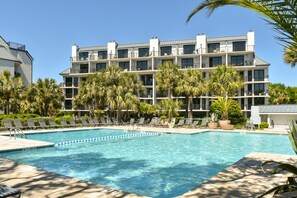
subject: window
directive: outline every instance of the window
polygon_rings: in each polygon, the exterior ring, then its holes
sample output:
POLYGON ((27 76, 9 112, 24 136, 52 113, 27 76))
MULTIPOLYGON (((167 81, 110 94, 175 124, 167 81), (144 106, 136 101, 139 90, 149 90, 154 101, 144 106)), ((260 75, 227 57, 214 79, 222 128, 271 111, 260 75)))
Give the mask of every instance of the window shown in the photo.
POLYGON ((193 58, 185 58, 181 59, 181 68, 189 68, 193 67, 193 58))
POLYGON ((128 49, 123 49, 125 50, 118 50, 118 58, 128 58, 128 49))
POLYGON ((80 73, 88 73, 88 64, 81 64, 80 67, 80 73))
POLYGON ((238 56, 231 56, 231 65, 239 66, 243 66, 244 64, 244 56, 242 55, 238 56))
POLYGON ((265 105, 265 98, 263 97, 259 97, 257 98, 258 97, 254 98, 254 101, 255 105, 265 105))
POLYGON ((142 82, 144 86, 151 85, 153 84, 153 79, 152 75, 142 75, 141 74, 140 79, 142 82))
POLYGON ((248 81, 252 81, 252 71, 248 71, 248 81))
POLYGON ((247 95, 252 95, 252 90, 253 92, 252 88, 252 84, 248 84, 248 91, 247 95))
POLYGON ((215 53, 220 51, 220 43, 212 43, 208 44, 208 53, 215 53))
POLYGON ((163 47, 160 47, 161 52, 161 56, 167 55, 171 55, 172 51, 172 46, 167 46, 163 47))
POLYGON ((253 105, 252 102, 252 98, 248 98, 248 110, 250 110, 252 105, 253 105))
POLYGON ((101 59, 107 59, 107 51, 98 51, 98 58, 101 59))
POLYGON ((73 83, 75 87, 78 87, 78 78, 76 77, 73 78, 73 83))
POLYGON ((264 81, 264 70, 254 70, 254 81, 264 81))
POLYGON ((129 71, 129 62, 119 62, 119 66, 122 70, 126 70, 129 71))
POLYGON ((73 92, 73 94, 75 97, 78 93, 78 89, 74 89, 73 92))
POLYGON ((173 59, 165 59, 161 61, 162 65, 167 62, 173 63, 173 59))
POLYGON ((65 84, 67 87, 72 86, 72 78, 65 78, 65 84))
POLYGON ((66 98, 72 98, 72 89, 66 89, 65 92, 66 98))
POLYGON ((138 51, 138 57, 145 57, 149 56, 149 48, 139 48, 138 51))
POLYGON ((243 111, 245 104, 245 102, 243 98, 241 100, 240 98, 241 104, 241 108, 243 111))
POLYGON ((97 63, 96 66, 96 72, 98 72, 102 70, 106 69, 106 63, 97 63))
POLYGON ((222 64, 222 57, 210 57, 209 60, 209 67, 215 67, 222 64))
POLYGON ((242 41, 238 42, 233 42, 233 51, 245 51, 246 43, 245 41, 242 41))
POLYGON ((265 93, 265 88, 264 83, 260 83, 258 84, 254 84, 254 94, 256 95, 260 95, 265 93))
POLYGON ((88 52, 80 52, 79 55, 79 60, 88 60, 88 52))
POLYGON ((148 61, 137 61, 137 70, 148 70, 148 61))
POLYGON ((65 100, 65 109, 72 109, 72 101, 70 100, 65 100))
POLYGON ((183 48, 183 54, 193 54, 195 50, 195 45, 184 45, 183 48))

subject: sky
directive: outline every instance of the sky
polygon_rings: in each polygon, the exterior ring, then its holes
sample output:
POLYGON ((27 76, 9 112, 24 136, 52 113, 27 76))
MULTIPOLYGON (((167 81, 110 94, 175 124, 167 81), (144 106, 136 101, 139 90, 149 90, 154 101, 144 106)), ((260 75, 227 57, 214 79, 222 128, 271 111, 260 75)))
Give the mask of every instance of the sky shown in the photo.
POLYGON ((256 13, 239 7, 229 6, 218 9, 209 18, 206 12, 198 13, 188 24, 185 19, 195 7, 199 4, 200 0, 125 0, 53 0, 47 1, 43 0, 0 0, 1 7, 0 28, 0 34, 5 40, 25 44, 27 49, 34 59, 33 68, 33 79, 34 83, 38 78, 53 78, 62 83, 62 77, 58 74, 70 66, 71 47, 74 43, 81 47, 90 46, 99 46, 106 45, 108 41, 114 40, 121 44, 129 43, 148 42, 150 38, 157 37, 161 40, 174 40, 195 38, 197 34, 204 33, 208 37, 232 36, 245 35, 250 30, 255 31, 255 45, 256 55, 271 64, 269 71, 269 78, 272 83, 283 83, 288 86, 297 86, 297 69, 283 62, 283 48, 274 37, 276 34, 266 22, 256 13))

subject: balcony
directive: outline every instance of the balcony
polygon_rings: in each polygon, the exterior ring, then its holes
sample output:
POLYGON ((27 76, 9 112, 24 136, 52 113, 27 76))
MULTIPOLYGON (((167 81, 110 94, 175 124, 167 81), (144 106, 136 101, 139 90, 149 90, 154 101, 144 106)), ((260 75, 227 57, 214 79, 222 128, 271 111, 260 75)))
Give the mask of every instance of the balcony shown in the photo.
POLYGON ((88 69, 77 69, 71 68, 70 70, 70 74, 74 74, 87 73, 89 72, 88 69))
POLYGON ((89 61, 89 57, 85 57, 73 56, 75 57, 70 57, 70 61, 73 62, 85 62, 89 61))
POLYGON ((132 65, 132 69, 131 67, 132 71, 141 71, 148 70, 152 70, 152 65, 150 64, 146 65, 132 65))
POLYGON ((67 82, 65 83, 61 83, 60 86, 63 87, 78 87, 78 83, 67 82))

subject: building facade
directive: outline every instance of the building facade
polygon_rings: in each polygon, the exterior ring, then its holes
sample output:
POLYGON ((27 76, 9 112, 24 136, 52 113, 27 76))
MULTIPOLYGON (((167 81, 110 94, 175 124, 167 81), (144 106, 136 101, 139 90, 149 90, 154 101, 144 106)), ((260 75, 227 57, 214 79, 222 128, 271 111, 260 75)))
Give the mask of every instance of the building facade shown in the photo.
MULTIPOLYGON (((238 70, 244 81, 244 86, 235 97, 246 116, 250 116, 250 110, 252 105, 264 105, 268 104, 268 86, 269 80, 268 69, 270 64, 255 56, 255 43, 254 32, 250 31, 245 36, 233 36, 213 38, 208 38, 203 34, 198 35, 193 39, 167 41, 163 41, 156 37, 151 38, 149 42, 125 44, 119 44, 114 41, 108 42, 106 46, 84 47, 80 47, 77 45, 72 45, 71 63, 71 67, 60 73, 63 77, 63 83, 62 87, 64 91, 66 99, 63 107, 65 111, 74 111, 72 101, 74 97, 78 92, 78 85, 87 78, 88 74, 99 72, 110 65, 116 65, 123 69, 123 72, 131 72, 136 73, 145 88, 144 93, 139 96, 141 101, 146 103, 155 104, 166 97, 156 90, 155 74, 159 66, 168 60, 179 65, 181 70, 185 70, 189 68, 194 68, 202 71, 205 78, 209 78, 209 73, 215 69, 217 65, 232 65, 238 70)), ((194 115, 201 117, 207 115, 213 96, 207 95, 194 98, 194 115)), ((186 108, 185 98, 179 96, 179 99, 183 100, 186 108)), ((80 112, 87 111, 87 109, 81 109, 80 112)))
POLYGON ((33 59, 34 60, 32 56, 30 54, 26 49, 25 45, 20 44, 12 42, 6 42, 0 35, 0 73, 1 73, 5 70, 11 71, 10 72, 13 77, 22 77, 25 86, 27 86, 32 83, 33 59))

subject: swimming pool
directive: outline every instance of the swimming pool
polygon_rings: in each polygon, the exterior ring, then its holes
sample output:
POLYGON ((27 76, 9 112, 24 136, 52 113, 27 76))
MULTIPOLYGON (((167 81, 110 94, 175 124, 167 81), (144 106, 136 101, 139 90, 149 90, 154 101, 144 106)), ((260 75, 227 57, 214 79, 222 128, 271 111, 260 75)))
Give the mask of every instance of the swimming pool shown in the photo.
MULTIPOLYGON (((294 155, 287 136, 283 135, 253 134, 236 133, 214 132, 207 132, 194 135, 164 134, 160 136, 114 141, 77 143, 65 146, 50 147, 26 151, 18 151, 5 153, 1 153, 0 156, 9 159, 22 163, 32 165, 47 170, 99 184, 117 188, 129 192, 152 197, 174 197, 182 194, 194 188, 204 181, 251 152, 255 151, 294 155)), ((32 139, 39 139, 44 141, 52 135, 56 135, 55 142, 69 140, 69 138, 86 138, 98 133, 110 136, 111 135, 127 134, 128 132, 104 130, 91 131, 67 132, 55 134, 41 134, 29 136, 32 139)))

